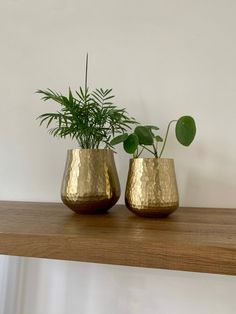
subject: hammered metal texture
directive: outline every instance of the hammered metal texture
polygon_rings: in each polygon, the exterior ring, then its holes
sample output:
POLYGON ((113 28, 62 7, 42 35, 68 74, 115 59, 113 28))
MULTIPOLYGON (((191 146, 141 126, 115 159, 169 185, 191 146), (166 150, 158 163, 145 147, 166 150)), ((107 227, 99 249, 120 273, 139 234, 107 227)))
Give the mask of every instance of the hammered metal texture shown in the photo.
POLYGON ((178 192, 173 159, 157 158, 137 158, 130 160, 129 172, 126 186, 125 199, 126 206, 135 214, 146 217, 165 217, 177 209, 179 205, 178 192))
POLYGON ((109 149, 74 149, 69 151, 68 149, 67 158, 61 190, 61 198, 64 204, 77 213, 86 214, 93 214, 104 213, 114 205, 118 200, 120 196, 120 185, 114 160, 113 152, 109 149))

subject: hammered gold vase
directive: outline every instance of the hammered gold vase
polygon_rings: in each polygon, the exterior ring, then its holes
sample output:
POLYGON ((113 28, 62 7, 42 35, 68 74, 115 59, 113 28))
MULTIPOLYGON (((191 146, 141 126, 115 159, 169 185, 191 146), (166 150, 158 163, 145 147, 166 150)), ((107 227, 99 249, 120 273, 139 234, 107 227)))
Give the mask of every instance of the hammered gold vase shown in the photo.
POLYGON ((138 158, 130 160, 128 177, 126 186, 125 199, 126 206, 134 213, 140 216, 149 217, 166 217, 177 209, 179 205, 177 184, 173 159, 159 158, 138 158))
POLYGON ((116 169, 113 152, 109 149, 73 149, 68 151, 61 191, 61 198, 64 204, 77 213, 84 214, 95 214, 104 213, 112 207, 118 200, 120 196, 120 185, 116 169))

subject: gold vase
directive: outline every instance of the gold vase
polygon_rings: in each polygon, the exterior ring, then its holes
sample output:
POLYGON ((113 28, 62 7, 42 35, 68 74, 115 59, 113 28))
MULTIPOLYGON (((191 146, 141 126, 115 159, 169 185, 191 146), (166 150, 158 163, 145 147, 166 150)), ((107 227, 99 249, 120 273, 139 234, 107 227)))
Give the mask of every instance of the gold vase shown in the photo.
POLYGON ((103 213, 110 209, 118 200, 120 196, 120 185, 116 169, 113 153, 111 149, 73 149, 68 151, 61 191, 61 198, 64 204, 77 213, 86 214, 96 214, 103 213))
POLYGON ((178 193, 173 159, 159 158, 137 158, 130 160, 129 172, 126 186, 125 199, 126 206, 135 214, 146 217, 165 217, 176 210, 179 206, 178 193))

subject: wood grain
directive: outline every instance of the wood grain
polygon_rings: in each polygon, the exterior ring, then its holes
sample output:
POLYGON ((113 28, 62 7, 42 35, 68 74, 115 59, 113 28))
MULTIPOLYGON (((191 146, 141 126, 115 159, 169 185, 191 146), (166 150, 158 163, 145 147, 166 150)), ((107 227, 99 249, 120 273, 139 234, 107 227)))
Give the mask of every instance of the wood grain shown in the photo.
POLYGON ((123 205, 115 206, 107 215, 85 216, 75 214, 63 205, 55 203, 34 203, 1 201, 0 206, 0 254, 68 260, 135 266, 223 274, 236 275, 236 209, 190 208, 180 208, 168 218, 159 220, 138 217, 129 212, 123 205))

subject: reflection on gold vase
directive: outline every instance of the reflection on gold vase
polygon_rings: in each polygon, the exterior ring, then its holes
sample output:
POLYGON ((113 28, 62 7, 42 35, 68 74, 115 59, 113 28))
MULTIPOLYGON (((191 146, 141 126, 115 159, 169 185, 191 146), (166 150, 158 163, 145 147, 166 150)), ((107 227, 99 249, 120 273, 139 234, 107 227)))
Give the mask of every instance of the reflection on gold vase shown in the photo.
POLYGON ((77 213, 86 214, 96 214, 103 213, 110 209, 118 200, 120 196, 120 186, 115 164, 113 153, 110 149, 74 149, 72 150, 68 150, 66 163, 61 191, 61 197, 64 204, 77 213))
POLYGON ((137 158, 130 161, 128 177, 126 187, 125 198, 126 206, 135 214, 146 217, 165 217, 176 210, 179 205, 178 192, 173 159, 159 158, 137 158))

